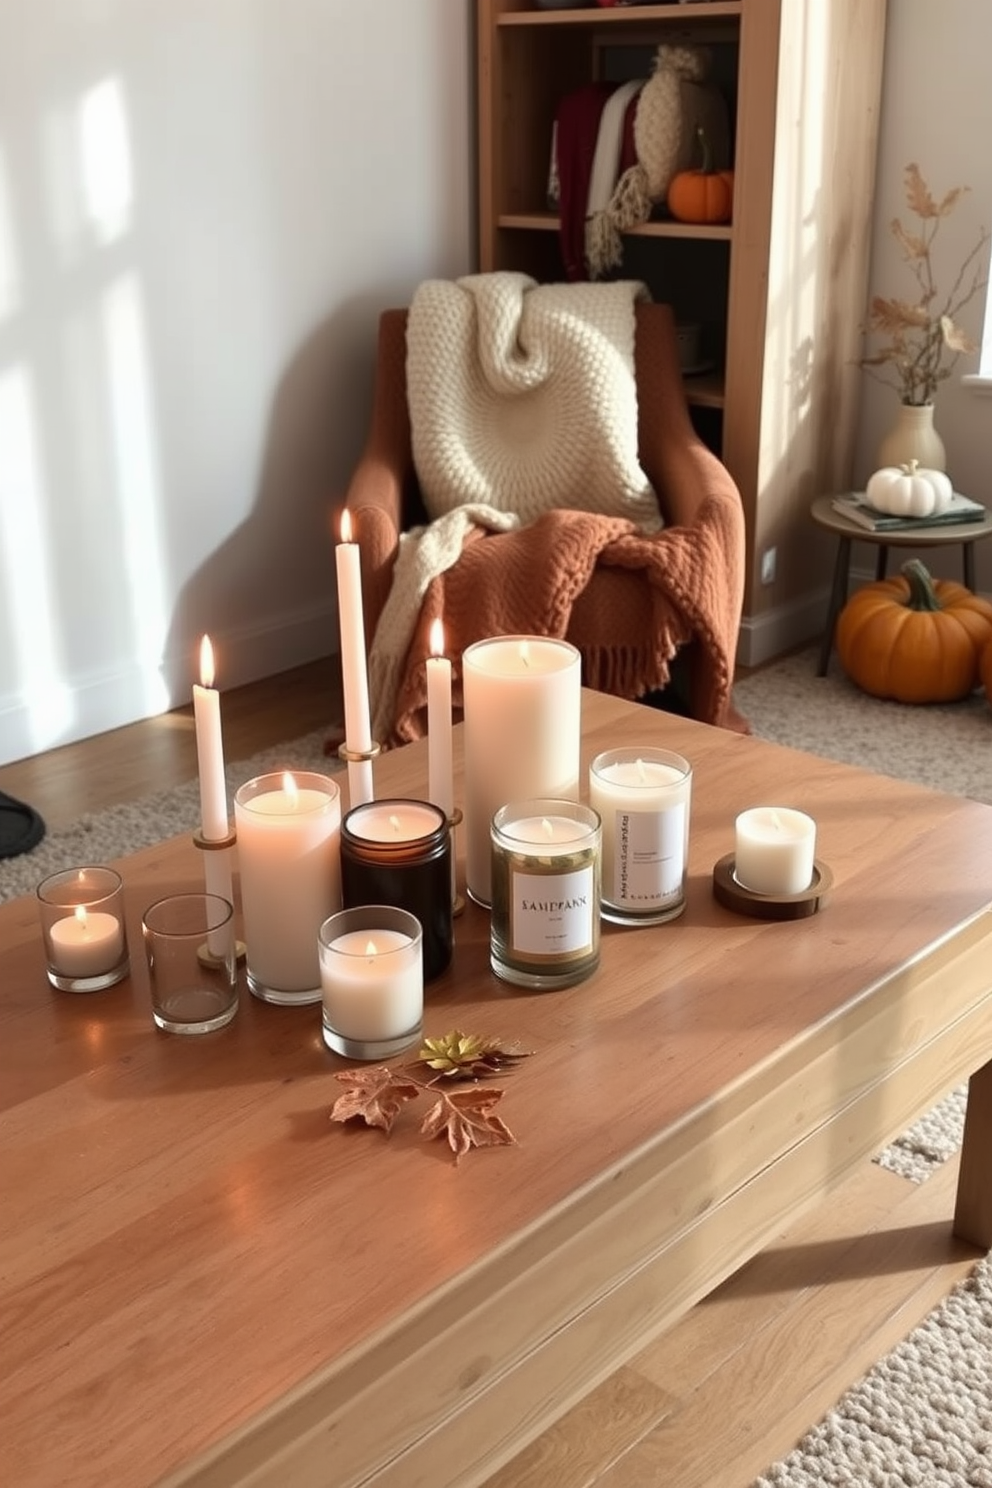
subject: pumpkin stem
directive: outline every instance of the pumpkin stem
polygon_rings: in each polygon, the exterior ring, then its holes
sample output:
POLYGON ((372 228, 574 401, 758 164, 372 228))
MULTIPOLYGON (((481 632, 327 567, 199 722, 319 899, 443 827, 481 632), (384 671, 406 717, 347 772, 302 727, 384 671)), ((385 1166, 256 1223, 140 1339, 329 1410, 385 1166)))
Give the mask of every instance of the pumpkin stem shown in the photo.
POLYGON ((700 174, 708 175, 713 173, 713 160, 712 149, 705 129, 701 126, 697 126, 696 133, 701 152, 701 161, 700 174))
POLYGON ((919 459, 913 457, 899 467, 904 475, 911 476, 915 474, 919 466, 919 459))
POLYGON ((903 564, 901 570, 909 585, 909 592, 905 604, 910 610, 936 612, 943 608, 935 590, 933 580, 929 572, 920 560, 913 558, 903 564))

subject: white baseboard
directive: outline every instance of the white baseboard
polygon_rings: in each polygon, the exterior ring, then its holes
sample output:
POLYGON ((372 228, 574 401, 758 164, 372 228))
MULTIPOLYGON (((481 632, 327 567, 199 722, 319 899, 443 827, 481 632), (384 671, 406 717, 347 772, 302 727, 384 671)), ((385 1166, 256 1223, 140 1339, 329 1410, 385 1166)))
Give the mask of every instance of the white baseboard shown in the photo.
MULTIPOLYGON (((75 675, 45 689, 43 698, 15 693, 0 701, 0 766, 166 712, 190 701, 196 645, 168 656, 156 667, 146 668, 130 658, 118 670, 75 675)), ((224 691, 330 655, 338 650, 337 606, 332 594, 325 603, 230 631, 211 632, 217 656, 223 658, 223 669, 217 680, 224 691)))
POLYGON ((741 624, 737 650, 737 664, 753 668, 802 645, 822 634, 829 601, 829 591, 821 590, 756 617, 744 617, 741 624))

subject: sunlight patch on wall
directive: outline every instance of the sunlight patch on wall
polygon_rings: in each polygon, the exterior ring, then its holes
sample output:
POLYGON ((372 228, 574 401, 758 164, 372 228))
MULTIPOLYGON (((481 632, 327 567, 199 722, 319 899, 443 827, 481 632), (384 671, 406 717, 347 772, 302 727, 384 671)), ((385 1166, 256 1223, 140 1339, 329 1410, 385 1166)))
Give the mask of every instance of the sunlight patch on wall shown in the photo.
POLYGON ((87 219, 100 242, 109 243, 123 235, 131 225, 133 194, 130 148, 123 94, 119 79, 109 79, 88 91, 82 99, 79 111, 82 201, 87 219))
POLYGON ((165 539, 160 518, 162 498, 157 456, 145 318, 140 286, 136 273, 122 276, 102 297, 101 310, 116 487, 116 505, 123 545, 125 595, 131 617, 132 657, 144 676, 144 699, 149 715, 168 707, 168 693, 159 671, 169 622, 164 569, 165 539))
POLYGON ((52 550, 45 524, 33 397, 26 370, 18 366, 0 376, 0 550, 3 556, 2 593, 10 615, 20 694, 28 716, 33 750, 43 750, 63 736, 74 717, 72 691, 64 684, 55 627, 59 611, 45 556, 52 550))
POLYGON ((20 273, 14 236, 7 165, 3 152, 0 148, 0 322, 11 317, 19 307, 21 300, 20 273))

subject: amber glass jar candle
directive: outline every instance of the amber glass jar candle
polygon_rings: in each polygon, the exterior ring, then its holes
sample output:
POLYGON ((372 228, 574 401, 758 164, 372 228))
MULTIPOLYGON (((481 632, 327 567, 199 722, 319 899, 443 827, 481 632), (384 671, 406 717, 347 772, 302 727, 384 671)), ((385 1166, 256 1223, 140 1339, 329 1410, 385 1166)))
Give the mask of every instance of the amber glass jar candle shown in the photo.
POLYGON ((430 802, 397 798, 376 800, 349 810, 341 827, 341 868, 343 905, 346 909, 371 904, 391 905, 415 915, 423 929, 423 972, 425 983, 440 975, 450 963, 453 941, 451 881, 451 828, 443 811, 430 802))

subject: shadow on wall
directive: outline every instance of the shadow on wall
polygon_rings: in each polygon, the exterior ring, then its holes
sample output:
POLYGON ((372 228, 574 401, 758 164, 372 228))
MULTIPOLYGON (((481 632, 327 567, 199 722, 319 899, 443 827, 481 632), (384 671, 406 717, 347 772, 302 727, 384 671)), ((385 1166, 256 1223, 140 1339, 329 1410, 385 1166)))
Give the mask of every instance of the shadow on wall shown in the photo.
POLYGON ((337 652, 339 645, 333 554, 333 515, 340 506, 368 427, 380 298, 363 297, 338 307, 314 328, 295 353, 276 386, 262 453, 257 491, 251 513, 197 569, 179 592, 168 634, 163 672, 171 697, 182 701, 198 677, 200 637, 210 634, 217 663, 217 685, 222 691, 337 652))

